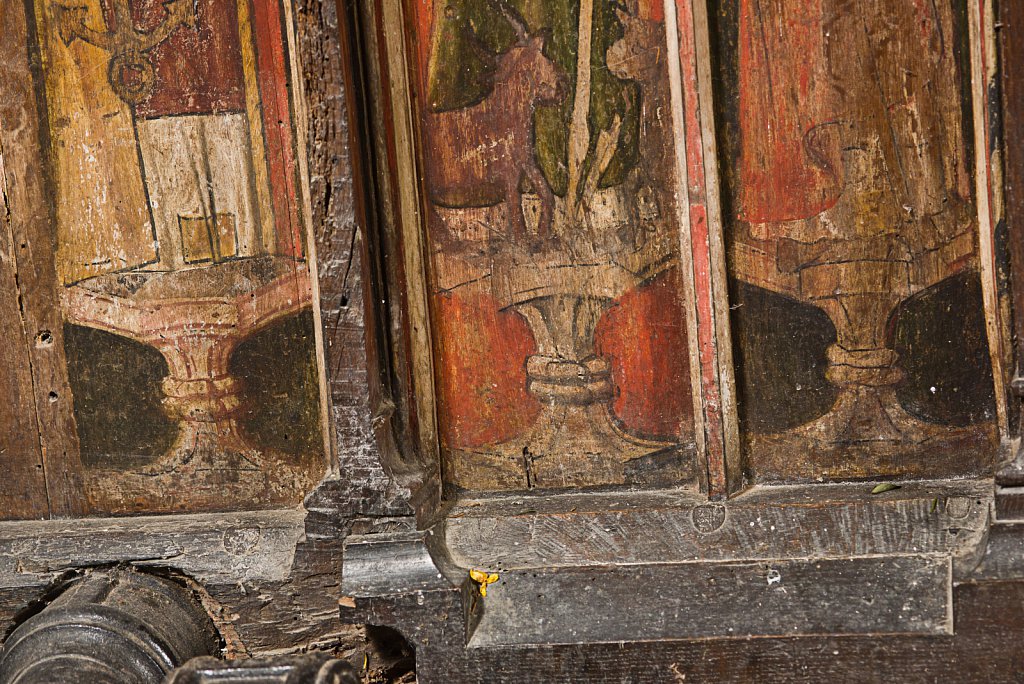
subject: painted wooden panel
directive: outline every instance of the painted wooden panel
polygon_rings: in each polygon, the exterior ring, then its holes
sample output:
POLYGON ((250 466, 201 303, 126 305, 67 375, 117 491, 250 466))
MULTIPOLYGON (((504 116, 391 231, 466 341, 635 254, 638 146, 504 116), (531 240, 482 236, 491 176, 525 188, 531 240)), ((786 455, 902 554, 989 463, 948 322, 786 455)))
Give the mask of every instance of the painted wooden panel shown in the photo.
POLYGON ((980 204, 975 184, 978 171, 972 97, 972 33, 968 3, 957 0, 936 2, 728 0, 714 16, 715 69, 728 211, 726 221, 742 429, 749 475, 760 481, 966 474, 986 471, 996 451, 998 414, 989 339, 998 330, 987 325, 995 307, 991 297, 991 234, 986 200, 980 204))
POLYGON ((700 386, 692 360, 696 315, 692 305, 687 216, 680 205, 681 130, 678 71, 672 84, 671 63, 680 52, 662 0, 548 2, 541 0, 462 0, 406 4, 415 33, 410 41, 414 120, 419 134, 438 401, 437 411, 445 481, 459 489, 516 490, 613 485, 695 486, 701 475, 696 456, 703 429, 695 429, 694 388, 700 386))
POLYGON ((71 391, 50 397, 73 407, 73 422, 66 425, 85 473, 76 487, 80 508, 109 513, 260 508, 296 504, 326 470, 310 270, 306 259, 307 215, 291 58, 290 18, 286 6, 266 0, 110 0, 71 5, 37 0, 28 3, 30 20, 16 35, 24 55, 35 55, 35 70, 24 83, 35 82, 42 113, 34 124, 46 133, 45 146, 36 147, 37 160, 45 161, 52 191, 35 206, 14 206, 13 213, 35 211, 48 216, 55 249, 47 282, 20 284, 46 296, 63 312, 63 325, 51 334, 66 357, 65 374, 71 391))

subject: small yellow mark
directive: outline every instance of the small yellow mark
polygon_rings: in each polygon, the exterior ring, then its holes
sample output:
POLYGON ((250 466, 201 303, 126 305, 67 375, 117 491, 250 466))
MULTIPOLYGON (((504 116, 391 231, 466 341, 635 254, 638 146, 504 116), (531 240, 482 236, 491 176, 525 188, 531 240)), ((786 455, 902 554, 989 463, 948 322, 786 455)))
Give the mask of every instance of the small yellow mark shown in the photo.
POLYGON ((498 573, 489 573, 479 570, 471 569, 469 572, 470 578, 478 584, 480 593, 482 597, 486 597, 487 591, 487 586, 498 581, 499 577, 498 573))
POLYGON ((900 489, 902 487, 891 482, 887 482, 876 485, 871 491, 871 494, 878 494, 894 490, 900 489))

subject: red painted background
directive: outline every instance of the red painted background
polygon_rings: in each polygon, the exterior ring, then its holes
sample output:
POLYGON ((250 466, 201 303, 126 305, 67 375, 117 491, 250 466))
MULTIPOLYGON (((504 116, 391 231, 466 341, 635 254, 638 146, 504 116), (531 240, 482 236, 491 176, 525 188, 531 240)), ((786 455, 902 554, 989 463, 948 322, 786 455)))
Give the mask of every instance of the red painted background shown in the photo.
MULTIPOLYGON (((483 296, 465 299, 451 294, 435 296, 434 315, 437 329, 442 438, 446 446, 479 446, 504 441, 522 433, 534 423, 542 405, 525 390, 525 360, 537 348, 526 322, 512 310, 499 311, 497 301, 483 296)), ((683 288, 675 268, 620 298, 604 315, 596 328, 596 352, 610 361, 617 392, 613 405, 613 413, 628 432, 649 437, 686 438, 694 430, 684 312, 679 298, 683 288)))
MULTIPOLYGON (((155 86, 152 95, 136 107, 136 114, 143 118, 185 114, 209 114, 219 112, 241 112, 245 110, 245 88, 239 37, 237 0, 199 0, 197 7, 197 19, 195 28, 184 27, 177 29, 166 41, 150 50, 148 56, 155 68, 155 86)), ((167 15, 163 0, 133 0, 131 8, 136 31, 151 31, 164 21, 167 15)), ((108 7, 107 16, 108 26, 113 26, 114 16, 108 7)))
MULTIPOLYGON (((180 27, 165 41, 147 54, 154 66, 155 82, 152 94, 134 108, 138 117, 147 118, 246 111, 246 95, 238 19, 238 0, 198 0, 196 27, 180 27)), ((276 231, 276 255, 300 257, 304 254, 303 234, 298 199, 295 139, 293 134, 285 33, 279 4, 274 0, 251 0, 250 11, 255 58, 271 199, 276 231)), ((131 0, 135 30, 152 31, 167 15, 163 0, 131 0)), ((107 10, 108 26, 113 20, 113 14, 107 10)))
POLYGON ((822 0, 740 0, 739 33, 739 67, 740 129, 742 133, 740 172, 740 218, 748 223, 789 220, 813 216, 835 204, 841 190, 840 179, 813 157, 806 136, 813 127, 829 120, 827 79, 822 38, 822 0))
MULTIPOLYGON (((499 311, 497 301, 484 296, 465 299, 451 293, 435 296, 433 313, 438 355, 441 433, 447 447, 492 445, 521 434, 533 424, 542 407, 526 390, 525 361, 537 348, 526 322, 513 311, 499 311)), ((595 351, 610 361, 616 390, 612 411, 625 430, 639 435, 669 439, 686 438, 693 434, 693 414, 685 313, 681 301, 683 289, 677 269, 673 268, 620 298, 605 314, 597 326, 595 351)), ((434 6, 432 0, 411 2, 417 34, 412 44, 420 88, 424 93, 434 6)), ((639 13, 646 18, 664 20, 661 0, 640 0, 639 13)))

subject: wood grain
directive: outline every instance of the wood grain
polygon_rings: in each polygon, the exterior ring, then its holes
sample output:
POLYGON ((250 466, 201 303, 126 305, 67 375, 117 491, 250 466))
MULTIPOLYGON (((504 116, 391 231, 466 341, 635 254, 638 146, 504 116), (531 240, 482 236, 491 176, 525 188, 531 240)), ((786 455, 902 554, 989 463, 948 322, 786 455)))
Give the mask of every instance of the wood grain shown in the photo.
POLYGON ((229 652, 236 655, 284 652, 335 644, 354 632, 337 621, 335 588, 340 580, 341 542, 304 540, 304 511, 297 509, 250 513, 182 515, 70 521, 0 523, 0 618, 6 629, 43 596, 80 571, 94 567, 130 563, 159 574, 190 578, 204 597, 207 610, 228 642, 229 652))
POLYGON ((860 637, 713 640, 702 642, 649 642, 582 648, 577 645, 541 647, 516 652, 511 649, 477 650, 457 660, 435 648, 417 652, 417 681, 425 683, 451 681, 511 684, 542 681, 585 682, 601 684, 626 681, 644 684, 697 681, 806 683, 830 681, 864 682, 897 681, 913 684, 941 681, 958 682, 1014 682, 1024 664, 1024 657, 1015 649, 1005 647, 1021 634, 1022 624, 1003 609, 1007 605, 1018 605, 1024 596, 1024 585, 1018 582, 959 586, 954 593, 957 636, 925 637, 864 636, 860 637))
POLYGON ((371 85, 379 79, 379 123, 388 134, 379 154, 379 178, 400 221, 411 364, 420 453, 432 457, 440 444, 445 482, 454 489, 485 490, 570 488, 622 484, 696 487, 700 471, 695 456, 703 441, 702 413, 692 395, 691 356, 677 351, 694 343, 686 320, 693 320, 682 234, 688 215, 677 202, 678 151, 672 144, 676 111, 670 105, 670 69, 664 8, 660 2, 633 0, 616 9, 605 0, 533 9, 518 0, 469 0, 449 13, 438 3, 383 2, 365 12, 374 42, 371 85), (666 401, 647 401, 655 389, 666 401), (428 348, 433 360, 417 357, 428 348))
MULTIPOLYGON (((402 523, 387 516, 409 514, 408 493, 388 478, 380 464, 368 402, 363 287, 363 223, 354 220, 343 73, 337 21, 333 3, 301 2, 295 7, 299 50, 306 86, 310 131, 308 155, 311 170, 314 219, 320 258, 331 368, 332 422, 342 476, 331 477, 309 494, 305 507, 255 513, 145 516, 1 525, 0 632, 9 633, 12 623, 37 608, 37 602, 70 574, 99 565, 136 563, 155 573, 191 577, 226 641, 229 655, 238 656, 304 651, 313 648, 337 648, 362 662, 361 649, 369 648, 375 668, 386 659, 365 643, 361 629, 339 623, 336 604, 341 573, 341 537, 354 526, 365 531, 402 523)), ((13 5, 5 3, 0 10, 6 13, 13 5)))
POLYGON ((1010 403, 1011 421, 1015 419, 1019 422, 1021 407, 1019 399, 1024 390, 1020 378, 1019 360, 1024 357, 1024 317, 1020 313, 1024 308, 1024 279, 1020 275, 1024 270, 1024 40, 1019 29, 1024 27, 1024 7, 1017 3, 1000 3, 998 20, 1002 28, 997 34, 999 51, 1002 137, 1003 187, 1005 210, 1007 259, 1011 273, 1010 288, 1016 365, 1013 370, 1015 378, 1010 387, 1018 398, 1010 403))
MULTIPOLYGON (((617 615, 604 621, 619 605, 628 614, 631 601, 651 590, 629 583, 593 611, 594 621, 586 617, 587 593, 600 592, 600 587, 586 588, 598 576, 582 574, 575 584, 567 583, 555 594, 534 591, 511 607, 498 600, 499 615, 488 616, 488 603, 501 584, 491 584, 485 598, 467 575, 461 585, 441 559, 436 569, 450 579, 432 586, 426 583, 408 593, 348 597, 341 604, 342 620, 392 626, 400 631, 416 648, 418 682, 498 682, 512 684, 541 681, 590 682, 794 682, 855 681, 958 682, 1015 681, 1024 663, 1024 657, 1009 645, 1024 631, 1024 626, 1016 612, 1005 609, 1024 601, 1024 583, 1017 581, 1020 531, 999 525, 989 554, 1002 559, 975 580, 952 587, 953 633, 911 636, 875 633, 853 636, 624 640, 607 643, 518 644, 467 647, 467 635, 486 623, 512 642, 521 628, 530 634, 546 628, 530 616, 531 607, 567 596, 583 596, 569 605, 569 611, 581 609, 580 617, 572 624, 555 614, 554 626, 591 634, 605 630, 614 635, 617 615)), ((745 603, 762 633, 785 629, 794 614, 806 614, 816 607, 804 604, 777 610, 763 610, 752 601, 745 603)), ((673 623, 663 622, 657 608, 646 612, 653 624, 684 630, 689 620, 714 620, 698 606, 673 623)), ((868 603, 851 606, 840 602, 834 605, 836 613, 854 613, 853 620, 878 620, 868 603)), ((687 584, 673 584, 666 592, 687 594, 687 584)), ((769 562, 764 565, 764 591, 768 591, 769 562)), ((346 578, 360 575, 359 568, 348 568, 346 578)), ((394 575, 402 575, 406 564, 394 565, 394 575)), ((826 584, 844 582, 839 574, 826 584)), ((408 570, 419 574, 419 565, 411 564, 408 570)), ((523 573, 523 590, 528 584, 527 573, 523 573)), ((364 536, 351 543, 371 542, 364 536)), ((616 569, 629 574, 630 565, 616 569)), ((359 563, 360 568, 372 568, 373 564, 359 563)), ((395 576, 396 586, 402 586, 403 580, 395 576)))
MULTIPOLYGON (((36 420, 34 392, 29 345, 21 310, 14 237, 11 222, 12 212, 18 209, 10 206, 6 165, 15 161, 12 156, 5 157, 5 146, 31 113, 10 104, 0 109, 0 212, 2 233, 0 267, 0 328, 3 336, 0 386, 8 399, 0 408, 0 424, 6 426, 0 447, 9 476, 0 492, 0 518, 46 518, 49 512, 38 427, 36 420)), ((0 17, 9 28, 0 40, 0 71, 5 82, 25 77, 22 53, 17 49, 25 43, 25 25, 21 7, 6 5, 0 12, 0 17)), ((24 172, 24 158, 18 162, 18 174, 24 172)), ((34 105, 32 101, 23 101, 20 106, 34 105)))
POLYGON ((951 553, 959 577, 971 569, 984 549, 992 500, 991 481, 955 482, 919 482, 881 495, 871 495, 871 484, 791 487, 756 487, 726 503, 709 503, 686 492, 637 494, 574 495, 548 501, 511 499, 466 502, 450 511, 444 530, 446 549, 455 563, 467 567, 517 569, 627 563, 834 557, 935 552, 951 553))
MULTIPOLYGON (((0 146, 0 194, 2 198, 2 214, 0 252, 0 327, 2 338, 0 356, 0 385, 7 400, 0 405, 0 424, 6 426, 0 444, 7 475, 0 491, 0 515, 3 519, 47 517, 49 511, 35 408, 29 343, 25 333, 20 307, 14 247, 10 226, 2 143, 0 146)), ((0 121, 0 127, 10 124, 6 121, 0 121)))
POLYGON ((1010 423, 1008 415, 1008 382, 1011 372, 1008 366, 1012 358, 1010 347, 1010 323, 1007 318, 1005 290, 1007 278, 1002 266, 1006 258, 998 229, 1005 219, 1005 204, 1002 191, 1004 166, 994 139, 1000 134, 1000 116, 993 93, 998 91, 998 60, 996 32, 996 1, 968 2, 969 31, 971 50, 971 93, 974 127, 975 177, 979 229, 979 254, 990 356, 993 372, 997 418, 1001 434, 1008 436, 1010 423))
POLYGON ((0 523, 0 564, 15 571, 5 577, 5 587, 30 585, 45 586, 69 569, 133 561, 141 566, 174 567, 200 581, 213 584, 236 581, 280 581, 286 579, 291 569, 296 545, 302 534, 302 511, 290 510, 225 515, 209 514, 181 517, 138 517, 130 519, 98 518, 74 521, 48 521, 29 523, 0 523))
POLYGON ((699 394, 702 409, 705 441, 703 457, 706 464, 706 489, 712 498, 721 499, 741 489, 744 482, 736 409, 736 393, 732 359, 732 344, 729 323, 723 222, 711 82, 707 8, 704 3, 683 1, 668 5, 676 17, 680 68, 676 135, 678 156, 686 162, 679 172, 689 203, 687 259, 694 270, 692 284, 697 319, 694 331, 700 363, 699 394))
POLYGON ((8 238, 14 253, 8 267, 16 270, 21 323, 14 331, 21 330, 24 337, 21 344, 30 357, 35 415, 50 515, 59 518, 84 513, 81 466, 70 388, 68 382, 53 249, 51 193, 40 162, 44 157, 43 138, 39 128, 41 119, 36 95, 37 73, 30 65, 32 36, 26 5, 6 2, 2 8, 4 29, 0 45, 5 73, 0 109, 0 144, 3 151, 8 238))
POLYGON ((747 416, 744 432, 748 476, 762 482, 838 480, 868 476, 929 477, 990 472, 1004 419, 1000 357, 993 351, 1001 345, 990 196, 985 71, 990 29, 981 26, 977 3, 800 2, 739 0, 723 4, 716 21, 717 129, 724 133, 723 159, 730 275, 745 288, 777 295, 775 317, 791 316, 795 330, 820 309, 831 321, 826 340, 794 348, 795 336, 770 338, 755 330, 765 324, 741 301, 733 302, 733 327, 755 331, 738 337, 742 403, 749 408, 807 390, 788 373, 795 359, 813 359, 826 389, 810 420, 804 415, 747 416), (905 394, 916 386, 935 403, 948 395, 971 418, 955 421, 933 415, 923 421, 905 394), (970 361, 979 389, 955 392, 944 385, 942 354, 970 361), (915 318, 910 311, 952 283, 959 286, 949 310, 915 318), (955 332, 938 333, 954 319, 948 312, 977 305, 971 292, 980 283, 985 317, 960 322, 955 332), (959 454, 956 459, 932 460, 935 452, 959 454), (902 346, 891 327, 904 327, 902 346))
POLYGON ((877 558, 802 560, 773 560, 743 563, 701 563, 642 565, 577 566, 571 569, 504 572, 487 590, 482 618, 466 644, 471 649, 547 644, 600 643, 664 639, 789 636, 837 636, 855 634, 952 634, 948 557, 913 555, 877 558))
MULTIPOLYGON (((83 513, 83 486, 94 513, 223 510, 252 506, 270 508, 297 503, 327 469, 319 422, 316 330, 288 332, 310 306, 314 290, 306 255, 305 167, 296 157, 303 129, 291 117, 308 115, 300 105, 291 22, 277 3, 255 3, 239 16, 233 0, 180 3, 123 2, 110 6, 92 0, 79 8, 32 1, 21 10, 4 6, 17 30, 5 34, 12 79, 6 107, 20 107, 16 139, 4 140, 7 184, 26 331, 31 349, 44 468, 53 516, 83 513), (131 339, 118 363, 151 366, 136 386, 118 389, 117 364, 101 364, 97 350, 74 347, 75 375, 69 383, 64 354, 64 325, 98 330, 131 339), (87 468, 81 469, 79 440, 113 428, 127 438, 91 441, 87 468), (157 393, 150 411, 135 411, 131 399, 157 393), (276 344, 277 352, 252 352, 254 343, 276 344), (159 351, 154 363, 139 343, 159 351), (251 146, 254 135, 266 138, 266 146, 251 146)), ((69 338, 84 345, 104 337, 75 334, 69 338)))

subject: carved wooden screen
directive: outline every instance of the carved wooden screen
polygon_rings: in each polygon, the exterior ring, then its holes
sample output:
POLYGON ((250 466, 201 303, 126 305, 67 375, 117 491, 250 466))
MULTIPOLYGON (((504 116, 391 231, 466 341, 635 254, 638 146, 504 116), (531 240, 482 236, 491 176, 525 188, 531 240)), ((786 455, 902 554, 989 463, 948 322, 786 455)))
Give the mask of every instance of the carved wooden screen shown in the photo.
POLYGON ((615 486, 690 487, 725 493, 730 448, 735 452, 723 265, 716 194, 706 189, 715 182, 714 141, 696 104, 696 37, 688 4, 643 0, 623 5, 596 0, 574 3, 475 1, 454 3, 424 2, 407 4, 383 3, 382 21, 408 25, 407 42, 394 33, 387 36, 387 68, 399 142, 407 134, 414 146, 395 149, 394 170, 398 172, 411 314, 431 321, 414 341, 419 429, 426 442, 439 445, 443 482, 454 490, 497 491, 615 486))
POLYGON ((754 483, 990 475, 1010 425, 1006 405, 1007 333, 999 223, 998 160, 991 158, 990 118, 984 94, 991 79, 986 6, 955 0, 937 3, 760 2, 471 0, 406 3, 382 1, 366 32, 379 60, 386 165, 378 174, 390 194, 383 207, 402 261, 409 330, 409 419, 427 471, 435 470, 451 493, 622 487, 688 487, 717 498, 754 483))
POLYGON ((417 654, 437 653, 440 672, 487 671, 486 653, 538 647, 564 666, 595 643, 633 646, 637 672, 672 639, 871 635, 951 635, 954 627, 953 583, 967 581, 983 552, 997 498, 993 475, 1014 449, 1007 398, 1007 281, 997 120, 990 112, 995 30, 989 3, 971 1, 718 0, 635 1, 559 0, 368 1, 359 5, 368 60, 379 234, 381 340, 391 340, 377 414, 387 462, 412 490, 420 531, 348 538, 342 584, 354 621, 384 622, 418 635, 417 654), (406 592, 415 585, 446 593, 445 603, 414 608, 406 592), (382 578, 380 568, 396 555, 409 560, 395 578, 382 578))

